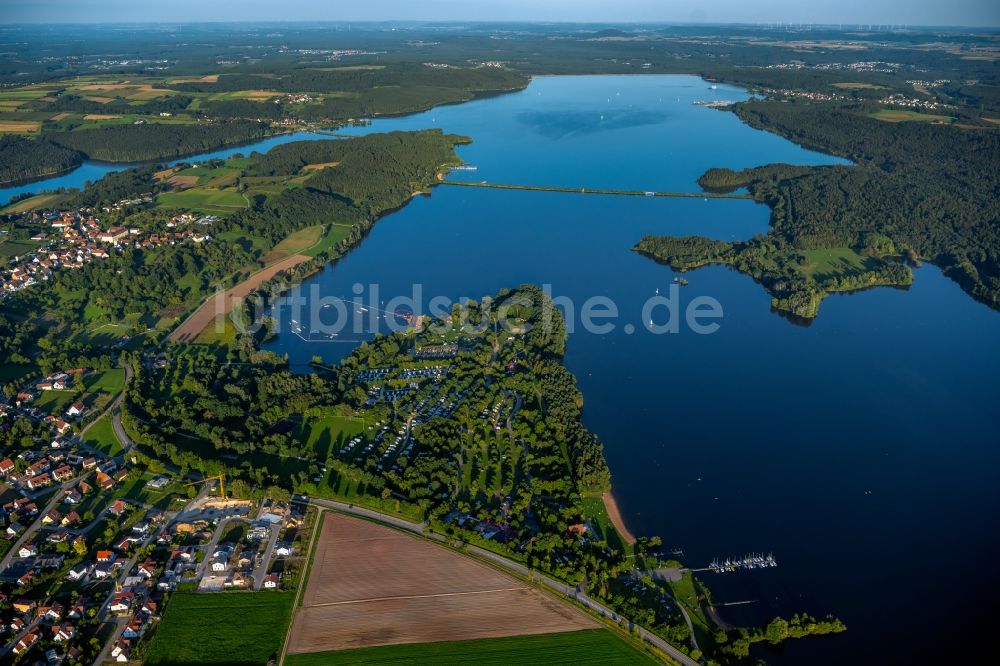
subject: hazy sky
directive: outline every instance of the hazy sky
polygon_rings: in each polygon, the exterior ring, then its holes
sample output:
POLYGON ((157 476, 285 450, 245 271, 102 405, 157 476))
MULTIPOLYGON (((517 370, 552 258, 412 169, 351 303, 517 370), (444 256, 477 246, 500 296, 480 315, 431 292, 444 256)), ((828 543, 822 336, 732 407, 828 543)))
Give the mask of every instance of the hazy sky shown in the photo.
POLYGON ((993 0, 555 0, 177 0, 144 2, 140 0, 0 0, 0 23, 222 21, 335 20, 534 20, 549 21, 714 22, 875 23, 882 24, 1000 26, 1000 2, 993 0))

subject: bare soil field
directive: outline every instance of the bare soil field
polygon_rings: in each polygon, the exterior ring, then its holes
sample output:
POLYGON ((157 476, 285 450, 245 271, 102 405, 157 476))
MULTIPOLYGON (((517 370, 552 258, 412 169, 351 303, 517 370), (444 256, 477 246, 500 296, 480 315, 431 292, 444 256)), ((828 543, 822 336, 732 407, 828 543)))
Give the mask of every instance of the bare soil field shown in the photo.
POLYGON ((325 163, 320 163, 308 164, 301 168, 303 172, 319 170, 330 167, 335 167, 339 165, 339 162, 327 162, 325 163))
POLYGON ((199 77, 173 78, 175 79, 169 79, 168 84, 190 83, 214 83, 218 81, 219 75, 216 74, 199 77))
POLYGON ((40 123, 36 121, 0 121, 0 132, 38 132, 40 125, 40 123))
POLYGON ((122 116, 111 114, 86 114, 83 118, 83 120, 104 120, 117 119, 122 116))
POLYGON ((287 650, 291 654, 396 644, 419 643, 564 632, 597 627, 597 623, 577 609, 553 599, 526 584, 467 557, 394 530, 351 517, 327 513, 300 609, 293 622, 287 650))
POLYGON ((238 303, 263 283, 269 280, 282 271, 289 269, 312 258, 304 255, 293 255, 254 274, 247 279, 226 291, 209 298, 168 336, 169 340, 177 342, 193 342, 206 326, 229 314, 238 303))

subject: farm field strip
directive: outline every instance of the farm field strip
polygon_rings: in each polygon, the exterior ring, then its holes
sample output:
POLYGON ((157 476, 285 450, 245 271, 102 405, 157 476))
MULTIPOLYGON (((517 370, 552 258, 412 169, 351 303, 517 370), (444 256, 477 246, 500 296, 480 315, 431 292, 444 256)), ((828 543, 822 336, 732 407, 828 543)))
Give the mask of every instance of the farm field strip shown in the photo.
POLYGON ((367 521, 331 513, 326 515, 299 610, 293 622, 287 649, 289 655, 366 647, 555 633, 594 628, 597 623, 575 608, 558 601, 489 566, 425 541, 367 521))

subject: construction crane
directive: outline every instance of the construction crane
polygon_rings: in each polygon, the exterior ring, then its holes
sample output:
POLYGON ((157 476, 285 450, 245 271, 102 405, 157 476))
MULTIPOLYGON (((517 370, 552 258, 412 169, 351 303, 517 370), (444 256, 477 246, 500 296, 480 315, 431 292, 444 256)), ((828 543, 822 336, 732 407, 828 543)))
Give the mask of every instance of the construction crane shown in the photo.
POLYGON ((221 500, 226 498, 225 494, 224 485, 225 474, 220 474, 215 476, 206 477, 202 479, 185 484, 185 487, 205 483, 209 481, 218 480, 221 500))

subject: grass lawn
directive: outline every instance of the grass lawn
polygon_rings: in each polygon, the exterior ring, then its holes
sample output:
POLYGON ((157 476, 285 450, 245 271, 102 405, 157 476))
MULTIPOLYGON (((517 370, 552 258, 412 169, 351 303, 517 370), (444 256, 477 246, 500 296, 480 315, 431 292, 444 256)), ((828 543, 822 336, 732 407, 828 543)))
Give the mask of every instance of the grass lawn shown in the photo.
POLYGON ((84 443, 110 456, 115 456, 122 452, 123 449, 114 432, 112 420, 109 416, 105 415, 92 424, 84 436, 84 443))
POLYGON ((247 202, 241 193, 234 189, 218 189, 207 187, 197 187, 180 191, 160 193, 157 198, 157 203, 160 208, 181 208, 208 214, 225 214, 242 210, 247 207, 247 202))
POLYGON ((244 592, 205 594, 178 591, 169 601, 159 628, 154 637, 145 663, 149 665, 200 664, 264 664, 280 651, 290 620, 295 594, 291 591, 263 591, 258 593, 244 592))
POLYGON ((929 122, 939 121, 942 122, 950 122, 954 119, 949 116, 930 114, 908 110, 888 109, 880 109, 869 116, 883 121, 892 122, 918 121, 929 122))
POLYGON ((294 436, 315 452, 321 462, 325 461, 332 452, 332 446, 338 446, 348 438, 363 432, 364 426, 363 420, 359 418, 340 416, 326 416, 316 419, 312 419, 298 427, 294 432, 294 436))
POLYGON ((582 502, 586 517, 589 521, 591 526, 597 530, 611 548, 627 553, 631 550, 623 541, 611 522, 602 498, 598 497, 583 497, 582 502))
POLYGON ((659 662, 621 639, 608 630, 598 629, 542 635, 419 644, 399 645, 308 654, 288 655, 285 662, 288 666, 317 666, 331 664, 463 664, 470 663, 503 666, 510 664, 624 665, 655 664, 659 662))
POLYGON ((676 601, 686 609, 691 619, 699 645, 703 647, 714 643, 713 634, 715 629, 714 625, 708 617, 699 600, 695 581, 692 572, 684 571, 680 581, 668 583, 676 601))
POLYGON ((831 248, 818 250, 805 250, 801 252, 807 259, 806 264, 798 268, 804 275, 818 281, 823 281, 835 277, 841 277, 877 269, 883 262, 873 257, 860 255, 851 248, 831 248))
POLYGON ((124 388, 125 374, 124 369, 118 368, 113 368, 102 372, 86 382, 88 392, 102 392, 116 394, 124 388))
POLYGON ((314 257, 323 252, 327 251, 337 243, 346 238, 351 231, 352 227, 338 224, 331 224, 328 228, 326 234, 314 245, 300 252, 307 256, 314 257))

